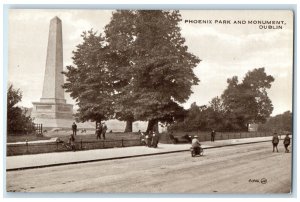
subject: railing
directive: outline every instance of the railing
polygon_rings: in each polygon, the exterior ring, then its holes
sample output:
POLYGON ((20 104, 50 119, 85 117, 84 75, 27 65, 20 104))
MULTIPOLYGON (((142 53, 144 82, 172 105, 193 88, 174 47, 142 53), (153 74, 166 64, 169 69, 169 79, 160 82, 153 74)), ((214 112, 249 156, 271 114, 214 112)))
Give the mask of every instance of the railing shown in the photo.
MULTIPOLYGON (((13 144, 7 145, 7 156, 22 155, 27 154, 31 154, 46 153, 55 152, 72 151, 72 150, 69 144, 64 142, 38 143, 29 143, 27 142, 23 144, 13 144)), ((140 139, 123 139, 119 140, 108 140, 88 141, 76 140, 75 145, 76 150, 88 150, 97 149, 114 148, 123 147, 138 146, 142 145, 140 139)))
MULTIPOLYGON (((27 142, 23 144, 11 144, 7 145, 7 156, 30 154, 46 153, 55 152, 72 151, 70 147, 66 146, 66 143, 55 142, 49 143, 33 143, 27 142)), ((141 141, 138 137, 137 139, 131 139, 109 140, 82 141, 81 139, 76 139, 75 146, 76 150, 88 150, 97 149, 114 148, 121 147, 140 146, 142 145, 141 141)), ((273 133, 259 132, 240 132, 242 133, 217 132, 215 136, 215 141, 219 140, 236 139, 244 138, 261 137, 271 136, 273 133)), ((187 134, 187 135, 192 136, 197 135, 200 142, 209 141, 211 140, 211 136, 209 132, 175 132, 173 136, 179 140, 178 144, 179 143, 187 143, 189 142, 182 137, 187 134)), ((174 143, 168 136, 167 134, 162 134, 159 143, 174 143)))
MULTIPOLYGON (((247 138, 260 137, 264 137, 270 136, 274 135, 270 132, 238 132, 234 133, 230 132, 217 132, 214 139, 215 141, 219 140, 236 139, 247 138)), ((173 135, 178 141, 178 143, 184 143, 189 141, 183 137, 186 136, 186 135, 192 137, 196 135, 197 135, 200 142, 209 141, 211 141, 211 136, 210 132, 204 132, 200 131, 202 132, 174 132, 173 135)), ((169 140, 165 140, 164 142, 166 143, 170 143, 173 142, 169 137, 169 140)))
POLYGON ((37 135, 43 135, 43 125, 41 124, 34 124, 35 130, 37 135))

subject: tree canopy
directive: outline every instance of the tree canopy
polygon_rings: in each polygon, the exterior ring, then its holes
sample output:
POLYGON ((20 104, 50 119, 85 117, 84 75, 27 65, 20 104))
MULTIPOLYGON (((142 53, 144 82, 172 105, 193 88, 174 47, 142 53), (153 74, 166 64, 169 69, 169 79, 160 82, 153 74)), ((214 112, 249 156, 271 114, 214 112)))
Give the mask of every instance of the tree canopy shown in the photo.
POLYGON ((189 97, 192 92, 191 87, 199 82, 198 78, 194 75, 193 69, 200 61, 198 57, 188 52, 188 48, 185 44, 185 39, 181 36, 178 24, 182 19, 178 11, 150 11, 138 10, 136 11, 117 11, 113 13, 110 23, 106 26, 104 35, 98 35, 92 31, 83 34, 83 43, 78 45, 76 50, 73 53, 74 66, 67 67, 68 71, 64 73, 67 78, 67 82, 64 86, 71 95, 78 102, 79 110, 78 116, 81 121, 105 119, 114 117, 120 120, 132 121, 137 120, 149 121, 148 127, 150 131, 158 121, 167 122, 173 121, 174 117, 183 115, 183 108, 178 104, 185 102, 189 97))
POLYGON ((70 96, 76 101, 80 111, 76 115, 78 120, 83 121, 87 121, 89 120, 99 122, 102 120, 108 119, 112 117, 114 113, 112 106, 113 106, 113 101, 112 96, 114 93, 114 89, 111 81, 113 76, 112 70, 107 63, 108 59, 107 48, 105 44, 105 39, 92 30, 82 33, 83 42, 77 46, 77 49, 73 53, 73 62, 75 66, 67 66, 67 72, 63 72, 67 78, 67 82, 63 86, 66 90, 66 92, 70 92, 70 96))
POLYGON ((133 77, 133 82, 135 101, 135 106, 134 113, 138 120, 155 120, 164 121, 166 116, 173 114, 181 107, 176 103, 184 103, 189 97, 192 92, 190 86, 198 84, 199 81, 193 72, 193 68, 201 61, 195 56, 187 51, 188 47, 184 45, 185 39, 181 36, 178 24, 181 19, 179 11, 166 12, 168 11, 140 11, 137 16, 136 30, 136 40, 134 46, 135 52, 134 56, 133 77))

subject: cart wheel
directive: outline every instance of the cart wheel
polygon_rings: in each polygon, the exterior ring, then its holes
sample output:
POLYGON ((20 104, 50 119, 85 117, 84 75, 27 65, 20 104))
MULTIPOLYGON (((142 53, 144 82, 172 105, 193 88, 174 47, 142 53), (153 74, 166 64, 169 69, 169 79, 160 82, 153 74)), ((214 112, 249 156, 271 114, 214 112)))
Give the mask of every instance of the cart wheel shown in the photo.
POLYGON ((203 156, 204 154, 204 150, 201 148, 200 152, 200 156, 203 156))

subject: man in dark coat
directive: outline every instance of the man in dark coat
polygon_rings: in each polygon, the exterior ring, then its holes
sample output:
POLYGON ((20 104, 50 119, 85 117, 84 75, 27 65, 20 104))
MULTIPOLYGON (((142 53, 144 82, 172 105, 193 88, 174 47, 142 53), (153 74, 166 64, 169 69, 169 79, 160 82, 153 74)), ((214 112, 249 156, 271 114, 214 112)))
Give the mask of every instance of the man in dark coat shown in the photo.
POLYGON ((211 142, 214 142, 216 133, 214 130, 212 130, 211 135, 211 142))
POLYGON ((159 142, 159 138, 158 134, 156 134, 153 130, 152 135, 152 144, 151 142, 152 147, 157 148, 158 142, 159 142))
POLYGON ((290 144, 290 139, 289 134, 286 134, 286 138, 285 136, 283 143, 285 148, 285 152, 288 153, 289 153, 288 147, 290 144))
POLYGON ((102 125, 100 124, 102 123, 98 124, 97 123, 96 132, 97 138, 96 136, 97 140, 100 139, 101 139, 102 129, 102 125))
POLYGON ((275 147, 277 152, 278 152, 278 148, 277 147, 279 142, 279 138, 277 134, 278 133, 274 133, 272 140, 273 148, 273 152, 275 151, 275 147))
POLYGON ((77 131, 77 126, 75 122, 74 121, 72 127, 73 135, 77 136, 76 135, 77 131))

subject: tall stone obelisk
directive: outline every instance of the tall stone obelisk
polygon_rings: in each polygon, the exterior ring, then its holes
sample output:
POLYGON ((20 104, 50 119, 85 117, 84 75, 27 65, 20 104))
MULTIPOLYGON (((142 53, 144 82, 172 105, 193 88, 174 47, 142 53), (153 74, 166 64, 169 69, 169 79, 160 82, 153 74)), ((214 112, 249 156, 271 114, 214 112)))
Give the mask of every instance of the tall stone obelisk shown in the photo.
POLYGON ((46 64, 42 96, 39 102, 33 102, 33 106, 32 115, 35 119, 33 120, 37 123, 42 123, 44 127, 70 127, 69 125, 73 120, 73 105, 67 104, 64 95, 64 90, 61 86, 64 84, 64 80, 62 72, 63 70, 63 54, 62 31, 62 25, 61 21, 58 17, 54 17, 50 22, 49 34, 47 52, 46 64))

